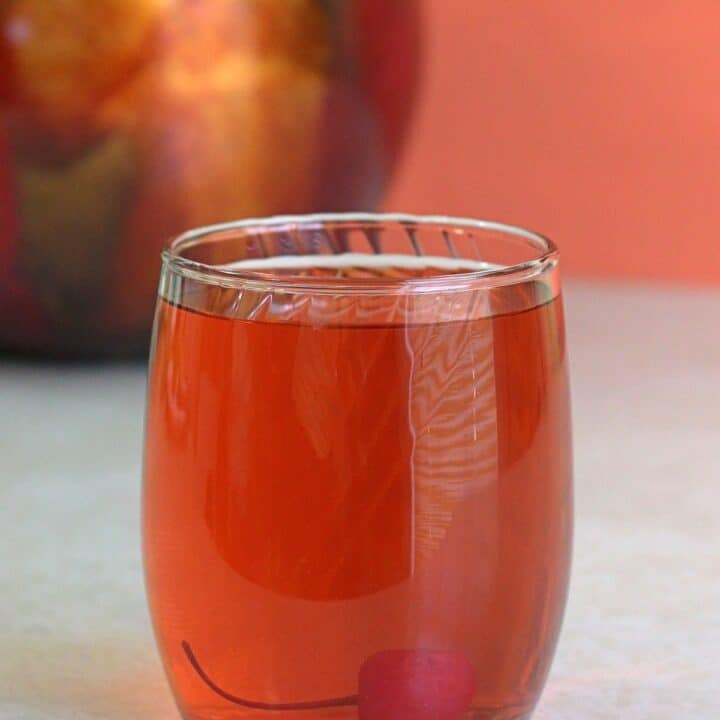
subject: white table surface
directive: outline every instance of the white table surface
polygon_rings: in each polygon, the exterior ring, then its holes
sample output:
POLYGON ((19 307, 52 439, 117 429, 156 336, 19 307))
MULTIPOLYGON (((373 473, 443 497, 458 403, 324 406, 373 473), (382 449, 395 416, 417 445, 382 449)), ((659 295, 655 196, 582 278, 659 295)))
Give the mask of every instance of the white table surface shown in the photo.
MULTIPOLYGON (((720 717, 720 293, 576 284, 567 293, 574 400, 576 464, 576 540, 572 589, 558 655, 535 720, 714 720, 720 717)), ((0 360, 0 720, 163 720, 177 718, 153 645, 143 592, 139 540, 139 501, 144 372, 140 367, 29 366, 0 360)))

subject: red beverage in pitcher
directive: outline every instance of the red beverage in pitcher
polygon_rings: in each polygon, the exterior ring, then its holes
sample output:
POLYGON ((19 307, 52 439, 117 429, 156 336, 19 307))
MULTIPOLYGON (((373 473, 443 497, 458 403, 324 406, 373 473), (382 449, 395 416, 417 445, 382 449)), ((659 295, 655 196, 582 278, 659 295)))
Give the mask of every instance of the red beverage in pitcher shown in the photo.
POLYGON ((286 266, 276 259, 236 266, 259 276, 245 288, 221 287, 214 295, 166 292, 158 307, 147 413, 144 507, 145 566, 150 605, 159 646, 182 713, 190 720, 276 717, 405 720, 509 719, 529 716, 547 675, 561 621, 568 579, 571 525, 570 433, 562 302, 539 280, 491 288, 414 293, 362 290, 385 280, 397 288, 467 276, 467 269, 451 258, 338 255, 286 266), (359 292, 335 292, 344 281, 359 292), (319 293, 329 279, 336 290, 319 293), (276 285, 262 287, 270 272, 276 285))

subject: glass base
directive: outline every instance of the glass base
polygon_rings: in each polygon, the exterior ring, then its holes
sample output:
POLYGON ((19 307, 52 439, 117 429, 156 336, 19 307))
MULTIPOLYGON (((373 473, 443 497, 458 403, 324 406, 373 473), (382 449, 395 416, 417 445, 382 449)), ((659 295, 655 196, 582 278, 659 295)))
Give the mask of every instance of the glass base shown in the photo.
MULTIPOLYGON (((347 708, 334 708, 305 711, 270 712, 239 708, 214 706, 181 713, 184 720, 267 720, 268 716, 273 720, 376 720, 371 717, 360 717, 357 707, 347 708)), ((445 720, 530 720, 533 708, 514 706, 498 708, 474 708, 468 711, 460 718, 448 718, 445 720)), ((398 718, 383 718, 377 720, 417 720, 414 718, 398 718)))

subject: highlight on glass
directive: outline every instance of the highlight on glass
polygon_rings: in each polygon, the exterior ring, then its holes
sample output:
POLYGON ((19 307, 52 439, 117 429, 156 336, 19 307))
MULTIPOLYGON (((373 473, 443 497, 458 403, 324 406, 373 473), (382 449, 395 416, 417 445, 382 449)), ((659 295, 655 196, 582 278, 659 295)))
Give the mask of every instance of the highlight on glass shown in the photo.
POLYGON ((325 718, 376 720, 511 720, 529 718, 545 683, 560 628, 568 585, 572 527, 571 437, 565 338, 557 252, 550 240, 518 228, 486 222, 435 217, 355 214, 284 217, 243 221, 191 231, 172 241, 164 252, 150 366, 146 428, 143 525, 146 584, 157 643, 181 713, 186 720, 325 718))

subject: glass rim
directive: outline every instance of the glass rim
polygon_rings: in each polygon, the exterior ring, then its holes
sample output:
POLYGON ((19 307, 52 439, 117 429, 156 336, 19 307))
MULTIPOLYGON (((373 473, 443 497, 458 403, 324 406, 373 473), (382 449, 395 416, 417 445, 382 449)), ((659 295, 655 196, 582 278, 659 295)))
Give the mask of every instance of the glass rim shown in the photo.
POLYGON ((163 265, 175 274, 207 284, 226 287, 249 287, 290 292, 351 293, 411 291, 463 290, 471 287, 492 288, 525 282, 555 267, 559 260, 559 251, 554 242, 546 236, 522 227, 501 222, 450 216, 392 213, 350 212, 278 215, 256 218, 249 218, 197 227, 170 238, 161 252, 163 265), (248 236, 274 231, 296 230, 304 226, 385 225, 393 223, 414 227, 433 226, 455 233, 473 230, 500 234, 529 241, 538 250, 538 256, 521 262, 503 266, 443 273, 427 277, 396 278, 392 277, 362 278, 350 277, 324 278, 262 273, 246 269, 211 264, 184 257, 181 253, 216 234, 248 230, 248 236))

